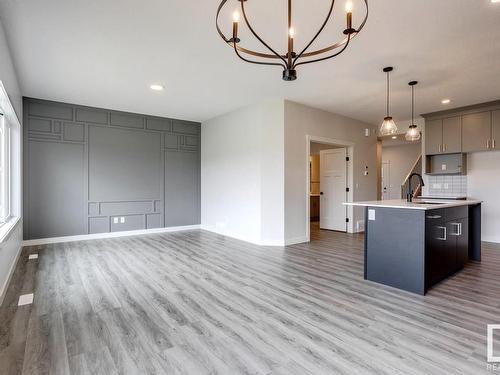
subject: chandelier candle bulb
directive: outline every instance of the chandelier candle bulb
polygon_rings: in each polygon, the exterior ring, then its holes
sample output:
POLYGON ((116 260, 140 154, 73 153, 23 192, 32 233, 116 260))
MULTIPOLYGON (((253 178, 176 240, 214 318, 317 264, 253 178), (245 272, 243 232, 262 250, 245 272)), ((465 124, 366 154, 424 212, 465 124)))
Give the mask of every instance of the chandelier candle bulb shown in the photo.
POLYGON ((348 30, 352 29, 352 17, 353 5, 352 1, 349 1, 347 2, 345 7, 347 15, 347 28, 348 30))
POLYGON ((238 10, 233 13, 233 41, 235 44, 238 43, 238 24, 240 17, 238 10))
POLYGON ((289 31, 288 46, 288 59, 290 64, 291 64, 291 60, 293 56, 294 43, 294 39, 295 31, 293 27, 290 27, 289 31))

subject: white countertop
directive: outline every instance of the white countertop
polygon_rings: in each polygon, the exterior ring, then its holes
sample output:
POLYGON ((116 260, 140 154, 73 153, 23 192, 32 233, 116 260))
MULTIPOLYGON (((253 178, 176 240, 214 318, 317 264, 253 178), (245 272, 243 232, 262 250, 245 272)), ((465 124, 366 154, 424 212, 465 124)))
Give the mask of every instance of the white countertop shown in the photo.
POLYGON ((414 202, 408 202, 405 200, 400 199, 400 200, 367 201, 359 202, 348 202, 343 204, 350 206, 372 207, 395 208, 412 209, 425 210, 438 209, 461 206, 479 204, 483 201, 470 199, 466 200, 454 200, 422 199, 415 199, 414 202), (426 202, 433 202, 431 203, 424 203, 426 202))

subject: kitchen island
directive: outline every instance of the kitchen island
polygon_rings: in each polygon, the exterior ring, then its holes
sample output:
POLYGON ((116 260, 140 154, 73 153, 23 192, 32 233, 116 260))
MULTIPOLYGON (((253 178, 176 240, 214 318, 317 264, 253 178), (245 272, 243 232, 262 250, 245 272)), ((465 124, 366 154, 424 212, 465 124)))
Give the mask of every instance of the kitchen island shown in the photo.
POLYGON ((481 261, 481 201, 471 200, 442 201, 434 200, 416 200, 409 202, 402 200, 387 200, 385 201, 376 201, 344 203, 348 205, 365 207, 365 248, 364 275, 365 279, 423 295, 434 285, 462 269, 468 260, 481 261))

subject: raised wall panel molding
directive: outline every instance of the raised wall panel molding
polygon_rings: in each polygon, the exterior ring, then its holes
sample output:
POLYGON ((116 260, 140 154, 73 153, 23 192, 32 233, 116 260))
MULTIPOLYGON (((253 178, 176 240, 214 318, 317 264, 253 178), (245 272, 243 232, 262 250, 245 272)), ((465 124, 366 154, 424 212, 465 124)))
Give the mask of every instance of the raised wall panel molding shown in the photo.
POLYGON ((110 116, 110 124, 114 126, 130 128, 144 129, 144 117, 130 114, 125 114, 112 112, 110 116))
POLYGON ((52 120, 48 119, 34 118, 30 118, 28 122, 28 130, 31 132, 36 132, 51 133, 52 131, 52 120))
POLYGON ((25 98, 24 105, 25 124, 24 139, 25 167, 24 171, 25 191, 24 208, 25 238, 52 237, 54 233, 66 235, 59 230, 71 227, 71 234, 103 233, 118 230, 162 227, 168 224, 165 219, 167 212, 170 225, 198 224, 200 220, 200 124, 193 122, 41 100, 25 98), (38 219, 39 212, 38 201, 48 199, 49 207, 60 207, 65 204, 71 207, 63 217, 54 217, 54 221, 38 219), (40 156, 44 161, 53 148, 60 150, 61 154, 50 168, 41 163, 37 173, 30 164, 40 156), (49 191, 60 191, 57 179, 51 178, 55 174, 62 176, 78 176, 73 186, 55 195, 49 191), (111 226, 112 216, 121 216, 131 215, 125 226, 111 226), (168 168, 165 168, 167 151, 180 157, 168 159, 168 168), (165 191, 168 186, 170 203, 165 202, 165 191), (76 181, 82 182, 80 188, 76 187, 76 181), (47 190, 41 191, 41 186, 47 186, 47 190))
POLYGON ((84 108, 76 108, 76 117, 75 121, 79 122, 95 124, 101 124, 105 125, 109 124, 108 117, 108 111, 84 108))
POLYGON ((61 140, 61 136, 60 134, 42 133, 29 132, 28 136, 29 140, 38 141, 48 141, 46 142, 61 140))
POLYGON ((56 119, 66 120, 73 121, 73 110, 72 106, 45 101, 34 100, 29 102, 28 107, 28 115, 32 116, 45 117, 56 119))
POLYGON ((148 118, 146 118, 146 129, 166 132, 170 132, 171 128, 172 120, 168 119, 148 118))
POLYGON ((68 141, 81 142, 85 142, 85 126, 84 124, 80 124, 72 123, 65 122, 63 128, 63 140, 68 141))
POLYGON ((190 134, 200 134, 200 128, 199 124, 187 121, 173 120, 172 129, 173 133, 190 134))

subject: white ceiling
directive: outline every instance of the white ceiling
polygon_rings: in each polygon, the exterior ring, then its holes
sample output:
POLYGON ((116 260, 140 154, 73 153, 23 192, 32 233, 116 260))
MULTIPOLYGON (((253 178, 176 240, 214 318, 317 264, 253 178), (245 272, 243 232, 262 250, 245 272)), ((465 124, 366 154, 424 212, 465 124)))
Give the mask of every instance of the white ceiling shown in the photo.
MULTIPOLYGON (((215 11, 220 0, 119 0, 1 0, 0 5, 0 18, 5 28, 20 78, 23 94, 28 96, 136 112, 202 121, 228 111, 272 97, 281 97, 376 124, 383 118, 385 110, 385 78, 381 70, 386 64, 397 67, 393 75, 393 115, 396 120, 410 117, 410 92, 407 82, 414 79, 421 81, 417 88, 417 112, 421 113, 500 99, 500 3, 494 4, 487 0, 371 0, 368 23, 346 52, 336 59, 299 68, 299 79, 293 83, 282 82, 280 68, 254 66, 240 61, 218 36, 214 25, 215 11), (160 93, 151 91, 147 86, 156 82, 165 84, 166 90, 160 93), (447 108, 439 102, 444 98, 451 98, 452 102, 447 108)), ((279 48, 278 40, 285 40, 284 1, 254 0, 246 2, 250 18, 256 19, 256 27, 279 48)), ((317 27, 328 6, 328 0, 295 0, 296 45, 303 43, 317 27)), ((335 41, 344 20, 344 1, 337 1, 337 21, 327 32, 335 41)), ((355 0, 355 22, 360 20, 361 0, 355 0)), ((230 12, 226 12, 225 27, 230 30, 230 12)), ((328 40, 325 34, 317 45, 322 47, 328 40)), ((238 7, 238 0, 228 0, 232 7, 238 7)), ((247 41, 248 34, 242 31, 242 40, 247 41)))

